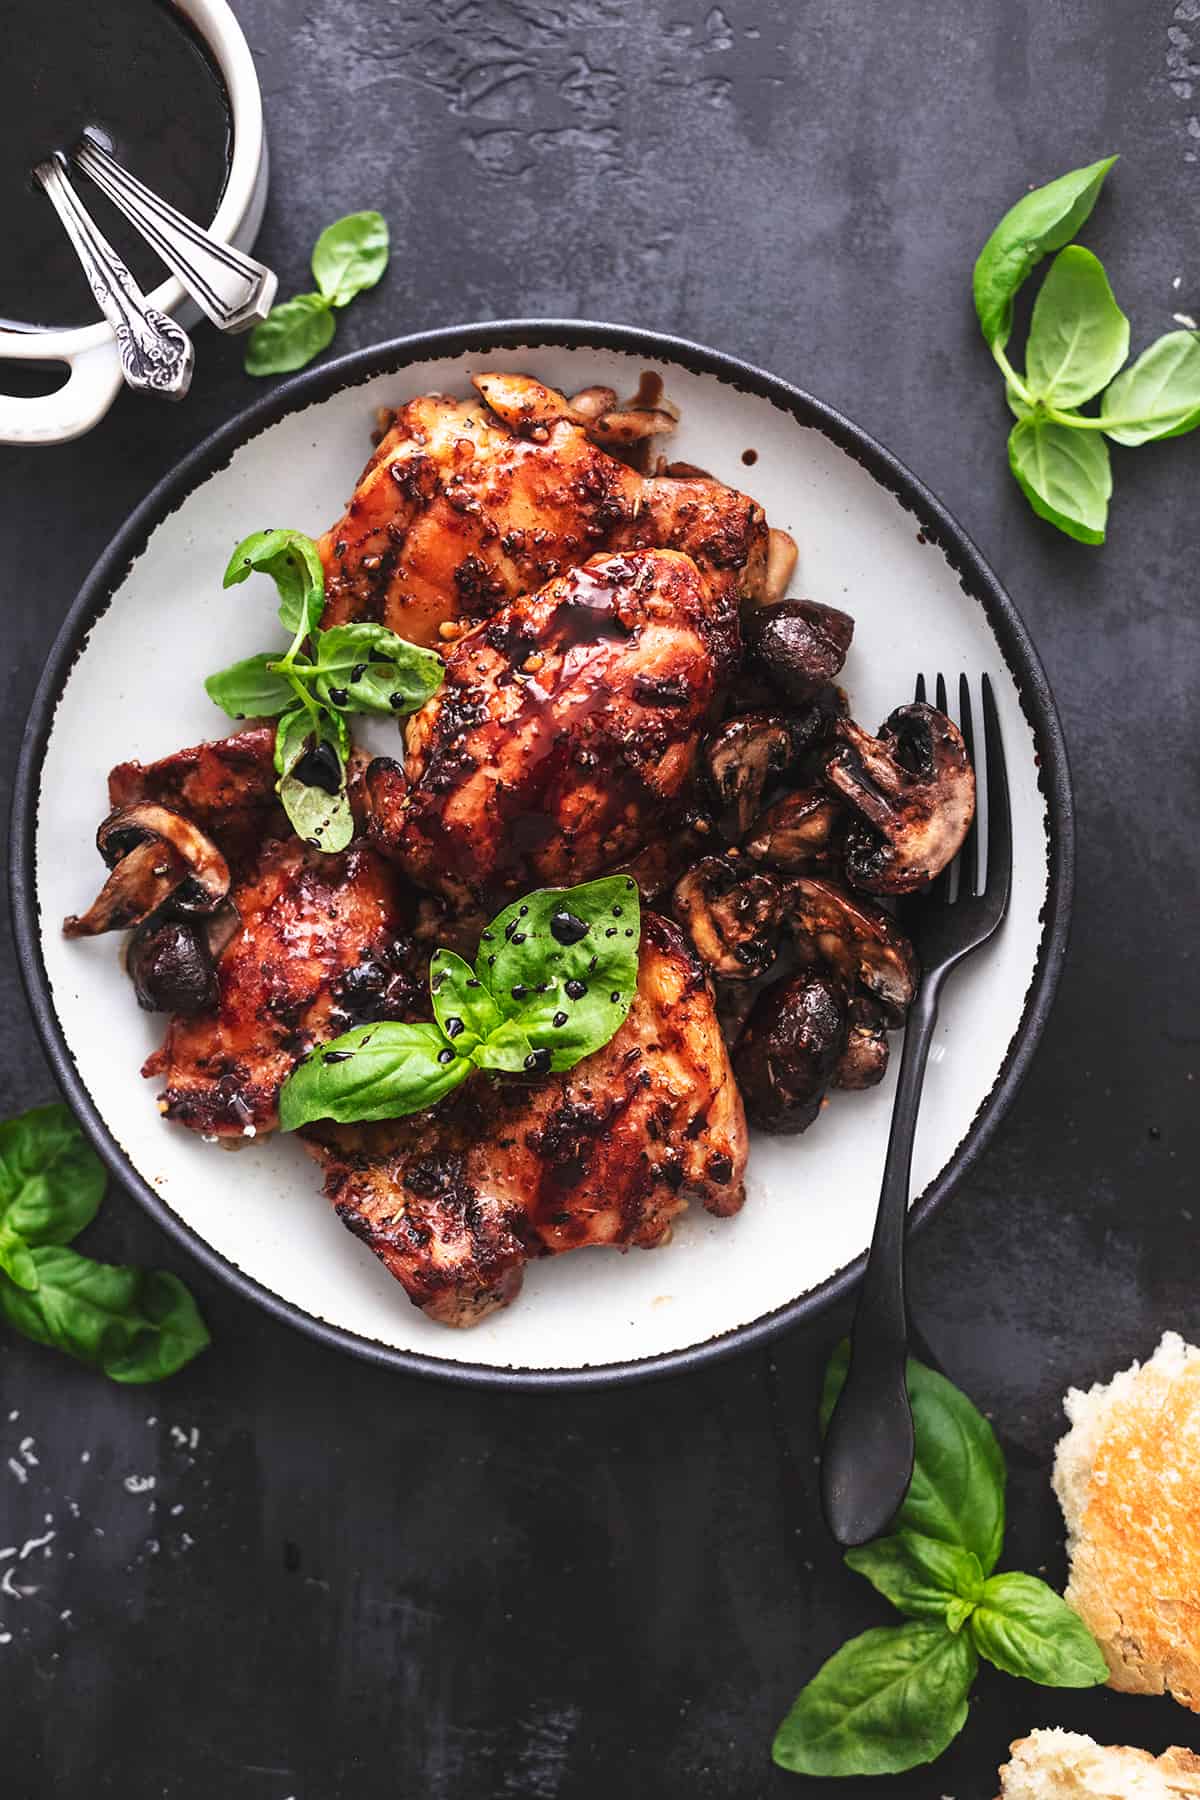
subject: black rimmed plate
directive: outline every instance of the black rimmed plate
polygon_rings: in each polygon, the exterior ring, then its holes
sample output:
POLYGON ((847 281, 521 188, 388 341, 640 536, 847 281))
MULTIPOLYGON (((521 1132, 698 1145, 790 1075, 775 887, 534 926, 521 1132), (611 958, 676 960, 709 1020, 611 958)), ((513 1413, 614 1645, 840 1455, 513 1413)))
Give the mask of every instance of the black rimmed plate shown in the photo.
POLYGON ((230 1155, 162 1122, 138 1067, 161 1037, 161 1022, 138 1012, 111 939, 66 942, 59 923, 94 892, 97 867, 92 841, 111 764, 135 755, 145 761, 224 729, 200 684, 206 672, 268 643, 275 615, 267 587, 222 593, 219 579, 234 541, 268 522, 319 533, 337 514, 366 458, 375 410, 427 390, 466 391, 469 372, 491 367, 527 371, 569 392, 599 382, 631 395, 644 369, 656 371, 682 416, 672 453, 752 492, 801 547, 793 591, 849 610, 858 628, 844 676, 856 716, 870 728, 908 697, 917 671, 989 672, 996 688, 1012 783, 1015 873, 1011 913, 999 938, 955 976, 944 1000, 917 1136, 914 1170, 917 1220, 943 1200, 979 1155, 1010 1103, 1043 1029, 1065 950, 1073 869, 1073 808, 1062 732, 1040 662, 1012 603, 962 529, 916 478, 846 418, 774 377, 719 353, 644 330, 579 322, 511 322, 434 331, 352 355, 290 381, 200 445, 138 508, 91 573, 61 630, 34 699, 16 784, 11 858, 15 921, 22 968, 44 1045, 68 1098, 115 1175, 199 1258, 255 1300, 329 1343, 402 1368, 480 1384, 564 1386, 616 1382, 690 1367, 766 1339, 819 1309, 854 1282, 871 1232, 893 1088, 837 1096, 805 1137, 753 1140, 745 1211, 730 1221, 691 1213, 655 1253, 590 1250, 531 1266, 518 1303, 466 1333, 427 1322, 321 1198, 316 1169, 295 1142, 267 1138, 230 1155))

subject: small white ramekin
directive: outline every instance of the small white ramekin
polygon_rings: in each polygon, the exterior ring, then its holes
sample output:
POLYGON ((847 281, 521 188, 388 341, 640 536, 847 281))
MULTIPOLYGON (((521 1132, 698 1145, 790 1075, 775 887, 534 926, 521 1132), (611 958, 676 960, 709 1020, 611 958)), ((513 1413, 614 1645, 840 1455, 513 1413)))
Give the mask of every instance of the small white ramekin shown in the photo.
MULTIPOLYGON (((18 332, 0 329, 0 391, 4 384, 3 363, 8 360, 66 363, 69 373, 65 384, 51 394, 31 398, 0 394, 0 444, 43 444, 63 442, 86 433, 106 414, 121 386, 122 374, 114 333, 108 323, 100 319, 94 325, 60 330, 18 332)), ((228 92, 232 121, 232 157, 225 189, 210 228, 218 238, 249 251, 261 222, 266 199, 268 163, 260 89, 249 46, 226 0, 173 0, 207 43, 228 92)), ((169 277, 148 296, 154 306, 189 325, 201 317, 176 278, 169 277)))

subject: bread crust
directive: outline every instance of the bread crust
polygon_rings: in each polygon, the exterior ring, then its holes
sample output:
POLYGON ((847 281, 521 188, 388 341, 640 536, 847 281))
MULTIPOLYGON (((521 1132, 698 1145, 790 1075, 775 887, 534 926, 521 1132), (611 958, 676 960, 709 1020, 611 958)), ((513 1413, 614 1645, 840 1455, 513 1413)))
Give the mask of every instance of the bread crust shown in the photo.
POLYGON ((1192 1711, 1200 1711, 1200 1352, 1168 1332, 1150 1361, 1117 1374, 1109 1384, 1069 1393, 1064 1404, 1073 1427, 1058 1444, 1053 1480, 1067 1525, 1071 1569, 1065 1597, 1099 1641, 1110 1668, 1110 1686, 1130 1693, 1169 1694, 1192 1711))
POLYGON ((1010 1745, 1010 1761, 1000 1770, 1001 1790, 996 1800, 1135 1800, 1200 1800, 1200 1758, 1187 1749, 1172 1746, 1157 1758, 1144 1750, 1122 1746, 1100 1746, 1087 1735, 1045 1727, 1010 1745))

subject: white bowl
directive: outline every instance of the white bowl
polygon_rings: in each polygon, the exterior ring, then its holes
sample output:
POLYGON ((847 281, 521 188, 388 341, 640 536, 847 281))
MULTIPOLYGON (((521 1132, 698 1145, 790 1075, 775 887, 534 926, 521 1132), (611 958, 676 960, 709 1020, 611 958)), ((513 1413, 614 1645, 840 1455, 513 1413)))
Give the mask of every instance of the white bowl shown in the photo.
POLYGON ((261 1140, 230 1156, 161 1121, 138 1065, 161 1038, 162 1022, 137 1011, 112 939, 66 942, 59 925, 95 887, 94 839, 109 766, 132 755, 148 760, 224 728, 200 683, 207 671, 270 643, 275 624, 269 592, 222 593, 219 580, 233 542, 267 522, 319 532, 336 516, 367 454, 374 409, 427 390, 465 391, 470 369, 525 369, 568 391, 599 382, 630 394, 643 368, 656 368, 682 415, 673 453, 753 492, 801 547, 793 591, 848 609, 857 629, 844 676, 855 714, 871 729, 911 694, 916 673, 988 673, 994 682, 1009 764, 1015 844, 1012 908, 999 936, 951 977, 944 999, 916 1138, 913 1192, 926 1212, 970 1166, 1010 1100, 1045 1020, 1064 949, 1073 857, 1069 780, 1058 721, 1037 657, 1009 600, 962 532, 920 484, 845 419, 770 377, 695 346, 615 326, 522 324, 458 328, 360 353, 296 379, 221 431, 184 462, 137 511, 93 573, 66 622, 35 701, 18 780, 12 843, 16 924, 32 1002, 55 1069, 89 1131, 125 1185, 212 1266, 276 1311, 345 1347, 402 1365, 475 1380, 572 1382, 617 1379, 685 1365, 762 1338, 820 1305, 851 1282, 872 1231, 894 1086, 836 1096, 806 1136, 754 1138, 745 1211, 730 1221, 688 1214, 669 1245, 651 1253, 586 1250, 532 1265, 517 1304, 465 1333, 428 1322, 321 1198, 317 1170, 295 1141, 261 1140))
MULTIPOLYGON (((64 442, 86 433, 108 412, 124 380, 114 333, 107 321, 99 318, 95 324, 71 329, 35 331, 0 330, 0 387, 4 386, 4 360, 65 363, 69 372, 66 382, 52 394, 24 397, 0 393, 0 444, 46 444, 64 442)), ((208 44, 229 97, 232 124, 230 168, 218 208, 209 228, 217 238, 246 251, 253 247, 266 203, 268 164, 260 90, 249 46, 226 0, 172 0, 208 44)), ((202 317, 175 276, 170 276, 147 296, 152 305, 188 326, 202 317)))

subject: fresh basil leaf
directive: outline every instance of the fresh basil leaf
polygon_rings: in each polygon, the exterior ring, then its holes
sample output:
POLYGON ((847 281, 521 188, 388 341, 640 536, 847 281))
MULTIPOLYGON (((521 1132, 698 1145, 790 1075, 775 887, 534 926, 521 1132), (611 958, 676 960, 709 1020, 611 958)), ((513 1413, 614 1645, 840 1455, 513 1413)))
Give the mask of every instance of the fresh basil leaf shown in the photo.
POLYGON ((1101 432, 1076 429, 1050 421, 1036 413, 1016 423, 1008 439, 1010 468, 1035 513, 1078 541, 1093 544, 1103 543, 1112 481, 1108 448, 1101 432))
POLYGON ((489 1071, 516 1073, 533 1072, 536 1067, 532 1044, 514 1020, 507 1020, 494 1029, 488 1037, 471 1051, 472 1060, 478 1068, 489 1071))
POLYGON ((386 270, 389 253, 389 231, 385 220, 379 212, 369 210, 350 214, 330 225, 320 234, 312 254, 312 271, 322 295, 331 306, 343 307, 359 293, 375 285, 386 270))
POLYGON ((903 1626, 871 1630, 845 1644, 822 1667, 797 1698, 774 1738, 773 1759, 781 1768, 806 1775, 832 1777, 896 1774, 936 1759, 960 1731, 967 1718, 967 1698, 978 1664, 968 1633, 954 1635, 940 1625, 914 1621, 903 1626))
POLYGON ((326 854, 335 854, 347 848, 354 836, 354 820, 345 784, 345 775, 343 770, 341 787, 333 793, 315 785, 305 785, 293 777, 286 777, 279 787, 280 798, 289 820, 298 836, 312 847, 326 854))
POLYGON ((490 992, 479 979, 472 967, 454 952, 439 949, 430 962, 430 987, 435 1018, 446 1040, 451 1043, 460 1055, 468 1056, 480 1041, 488 1038, 502 1023, 501 1013, 490 992))
POLYGON ((0 1123, 0 1223, 30 1247, 67 1244, 93 1220, 103 1197, 106 1181, 103 1164, 85 1140, 78 1123, 65 1105, 56 1102, 0 1123))
POLYGON ((267 317, 255 326, 249 335, 244 356, 244 369, 250 375, 260 377, 295 371, 305 366, 330 344, 335 334, 335 319, 328 300, 321 294, 311 293, 297 296, 273 306, 267 317))
POLYGON ((262 572, 273 579, 278 590, 280 619, 288 633, 296 633, 303 623, 309 632, 316 630, 325 605, 324 571, 315 542, 303 533, 287 529, 269 529, 251 534, 235 548, 223 576, 223 588, 228 589, 247 580, 252 572, 262 572))
POLYGON ((22 1236, 0 1215, 0 1270, 20 1289, 31 1292, 36 1291, 38 1284, 38 1276, 31 1249, 22 1236))
POLYGON ((1010 410, 1017 419, 1025 418, 1031 415, 1034 409, 1020 397, 1010 382, 1006 381, 1005 386, 1005 397, 1010 410))
MULTIPOLYGON (((1005 1518, 1004 1494, 1006 1473, 1003 1455, 989 1423, 959 1389, 937 1372, 910 1357, 906 1377, 915 1430, 915 1466, 910 1488, 896 1520, 896 1530, 909 1531, 972 1551, 986 1576, 993 1569, 1002 1548, 1005 1518)), ((821 1404, 821 1430, 826 1429, 847 1373, 850 1347, 845 1339, 836 1348, 827 1368, 821 1404)))
POLYGON ((949 1600, 946 1608, 945 1621, 947 1628, 953 1633, 960 1632, 975 1610, 976 1602, 961 1596, 955 1596, 949 1600))
POLYGON ((251 656, 205 679, 204 685, 209 697, 233 719, 277 716, 296 704, 295 692, 285 678, 270 667, 279 660, 277 652, 251 656))
POLYGON ((312 741, 314 730, 312 713, 303 703, 297 702, 292 710, 280 718, 276 730, 273 755, 276 772, 281 777, 288 773, 303 754, 307 745, 312 741))
POLYGON ((502 911, 481 935, 475 971, 494 996, 501 1013, 515 1021, 535 1049, 550 1049, 552 1070, 566 1070, 609 1041, 625 1020, 637 985, 640 932, 640 898, 636 883, 627 876, 611 876, 567 889, 543 889, 527 895, 502 911))
POLYGON ((1026 349, 1026 383, 1035 396, 1061 409, 1072 409, 1100 392, 1124 364, 1129 350, 1129 322, 1116 303, 1102 264, 1089 250, 1073 244, 1060 252, 1050 267, 1035 301, 1026 349))
POLYGON ((349 738, 341 716, 321 711, 315 724, 306 708, 299 707, 282 719, 276 733, 275 760, 279 775, 277 789, 282 805, 297 835, 322 852, 335 853, 345 848, 354 836, 354 819, 348 795, 345 764, 349 738))
POLYGON ((413 645, 380 625, 363 623, 335 627, 318 635, 316 646, 317 685, 323 699, 344 711, 394 715, 408 714, 416 710, 436 693, 444 680, 445 663, 437 652, 413 645))
POLYGON ((1107 173, 1117 158, 1113 156, 1071 172, 1026 195, 1006 213, 988 239, 975 264, 973 279, 974 301, 982 332, 989 345, 1005 345, 1011 332, 1013 298, 1035 266, 1047 254, 1068 244, 1091 212, 1107 173))
POLYGON ((1006 1573, 987 1580, 970 1622, 970 1634, 978 1652, 1004 1672, 1047 1686, 1077 1688, 1097 1685, 1109 1679, 1109 1669, 1100 1648, 1080 1618, 1054 1590, 1035 1577, 1019 1573, 1006 1573))
POLYGON ((281 1089, 279 1108, 281 1129, 288 1132, 315 1120, 329 1118, 344 1123, 380 1120, 404 1116, 435 1105, 471 1074, 474 1064, 466 1057, 456 1055, 437 1024, 387 1022, 364 1025, 314 1050, 298 1065, 281 1089))
POLYGON ((1100 410, 1107 436, 1126 447, 1185 434, 1200 425, 1200 333, 1182 330, 1165 334, 1148 347, 1127 370, 1117 376, 1102 397, 1100 410))
POLYGON ((190 1293, 174 1275, 98 1263, 63 1246, 45 1245, 32 1251, 38 1279, 35 1292, 25 1292, 0 1276, 0 1311, 9 1324, 33 1340, 59 1349, 121 1382, 136 1383, 157 1380, 176 1371, 206 1346, 210 1337, 190 1293))
POLYGON ((906 1530, 847 1551, 845 1558, 848 1567, 866 1577, 887 1600, 906 1616, 947 1621, 950 1607, 956 1601, 967 1602, 967 1611, 977 1601, 983 1586, 982 1571, 976 1554, 959 1546, 906 1530))

